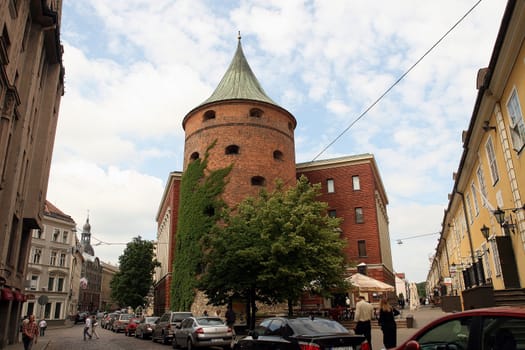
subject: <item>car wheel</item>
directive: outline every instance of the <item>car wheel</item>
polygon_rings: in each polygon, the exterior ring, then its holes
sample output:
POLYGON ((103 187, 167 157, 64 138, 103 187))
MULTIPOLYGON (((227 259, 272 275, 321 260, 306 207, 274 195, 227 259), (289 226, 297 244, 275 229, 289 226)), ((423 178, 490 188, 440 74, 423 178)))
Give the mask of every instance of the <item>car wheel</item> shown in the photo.
POLYGON ((192 350, 193 348, 193 347, 191 339, 188 339, 187 344, 187 350, 192 350))
POLYGON ((177 349, 179 347, 177 341, 176 342, 176 338, 174 335, 172 342, 172 347, 173 349, 177 349))
POLYGON ((168 338, 164 335, 163 334, 163 338, 162 341, 163 339, 163 344, 169 344, 169 342, 168 338))

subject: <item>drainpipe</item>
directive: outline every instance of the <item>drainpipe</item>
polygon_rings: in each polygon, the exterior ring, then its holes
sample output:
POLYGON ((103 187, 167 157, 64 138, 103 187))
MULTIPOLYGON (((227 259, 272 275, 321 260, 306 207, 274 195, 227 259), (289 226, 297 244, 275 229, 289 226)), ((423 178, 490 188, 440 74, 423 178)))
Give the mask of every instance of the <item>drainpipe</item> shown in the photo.
MULTIPOLYGON (((462 199, 462 205, 465 218, 466 222, 467 232, 471 254, 472 264, 472 268, 476 267, 475 266, 476 260, 475 258, 473 246, 471 234, 470 225, 468 222, 467 210, 466 209, 464 194, 462 192, 456 191, 461 197, 462 199)), ((477 286, 480 283, 478 273, 476 269, 474 274, 476 281, 477 286)))

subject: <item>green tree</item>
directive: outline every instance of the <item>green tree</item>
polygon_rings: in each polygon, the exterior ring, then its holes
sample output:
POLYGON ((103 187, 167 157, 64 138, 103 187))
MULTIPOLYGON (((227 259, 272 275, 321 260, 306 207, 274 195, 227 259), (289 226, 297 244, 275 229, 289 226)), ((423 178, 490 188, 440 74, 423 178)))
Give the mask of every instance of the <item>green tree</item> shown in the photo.
POLYGON ((207 269, 198 285, 206 294, 212 304, 224 304, 231 297, 240 296, 247 301, 246 312, 249 326, 253 327, 255 319, 255 302, 259 301, 267 303, 287 301, 290 315, 295 303, 306 289, 313 290, 317 293, 327 295, 337 289, 346 287, 344 276, 346 265, 342 251, 346 242, 341 239, 339 229, 340 219, 327 216, 327 203, 317 201, 321 185, 311 185, 305 177, 301 177, 295 186, 285 190, 282 183, 278 183, 275 191, 269 193, 263 190, 257 198, 248 198, 239 205, 236 213, 223 216, 223 224, 216 227, 206 241, 207 253, 207 269))
POLYGON ((153 282, 153 275, 155 267, 160 266, 159 262, 154 257, 154 247, 153 242, 145 240, 138 236, 128 243, 123 253, 119 258, 119 270, 114 276, 110 283, 111 289, 111 296, 113 300, 117 301, 119 305, 123 307, 130 306, 134 308, 145 303, 145 299, 153 282))
POLYGON ((225 204, 220 198, 226 183, 226 178, 231 170, 231 166, 211 171, 207 169, 209 150, 215 146, 215 142, 207 148, 204 159, 195 159, 188 166, 181 179, 180 200, 172 278, 171 287, 171 309, 175 311, 182 311, 189 310, 194 300, 197 280, 203 269, 203 258, 202 239, 215 225, 225 204))

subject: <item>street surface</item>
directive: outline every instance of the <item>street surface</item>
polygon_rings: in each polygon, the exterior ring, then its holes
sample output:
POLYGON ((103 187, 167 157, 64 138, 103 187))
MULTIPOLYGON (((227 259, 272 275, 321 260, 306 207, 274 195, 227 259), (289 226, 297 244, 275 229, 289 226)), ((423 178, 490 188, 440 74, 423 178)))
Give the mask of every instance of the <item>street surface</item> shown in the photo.
MULTIPOLYGON (((106 348, 115 349, 166 350, 171 349, 171 345, 164 345, 160 343, 155 343, 150 340, 143 340, 133 337, 128 337, 121 333, 114 333, 108 330, 97 328, 100 339, 83 340, 83 325, 79 324, 71 327, 48 328, 44 337, 39 337, 38 344, 34 345, 32 350, 73 350, 106 349, 106 348)), ((413 315, 415 321, 414 328, 398 328, 398 344, 400 344, 419 329, 433 320, 446 314, 439 308, 434 308, 430 306, 423 306, 417 310, 411 311, 407 309, 402 310, 403 316, 413 315)), ((376 328, 372 330, 372 340, 373 350, 379 350, 383 348, 382 343, 382 334, 381 330, 376 328)), ((23 345, 21 343, 13 345, 9 345, 4 349, 8 350, 23 350, 23 345)))

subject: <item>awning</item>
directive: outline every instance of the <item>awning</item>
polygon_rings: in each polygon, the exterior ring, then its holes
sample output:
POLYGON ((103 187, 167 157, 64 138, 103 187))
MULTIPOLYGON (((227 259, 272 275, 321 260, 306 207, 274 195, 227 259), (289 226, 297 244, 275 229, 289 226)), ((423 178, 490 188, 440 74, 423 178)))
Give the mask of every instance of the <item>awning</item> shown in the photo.
POLYGON ((24 297, 22 293, 18 291, 14 291, 14 299, 19 302, 23 302, 24 301, 24 297))
POLYGON ((346 279, 348 281, 361 292, 380 292, 395 291, 394 287, 390 285, 383 282, 362 274, 357 273, 346 279))
POLYGON ((5 288, 5 287, 1 289, 1 299, 6 301, 10 301, 14 300, 14 297, 12 292, 10 288, 5 288))

